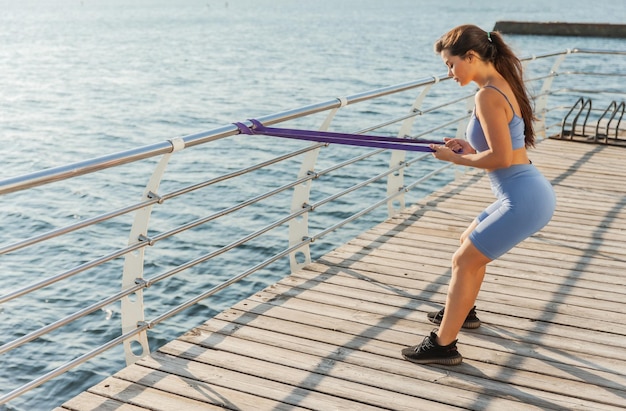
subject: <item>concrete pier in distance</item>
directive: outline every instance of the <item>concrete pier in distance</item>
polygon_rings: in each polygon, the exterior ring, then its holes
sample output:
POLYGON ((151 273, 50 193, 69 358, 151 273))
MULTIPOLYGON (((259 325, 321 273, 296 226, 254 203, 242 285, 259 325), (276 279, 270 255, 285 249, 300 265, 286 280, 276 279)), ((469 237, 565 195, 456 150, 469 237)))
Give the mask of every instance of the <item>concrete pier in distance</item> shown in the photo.
POLYGON ((626 38, 626 24, 590 23, 543 22, 500 21, 497 21, 494 27, 494 31, 498 31, 505 34, 540 35, 563 36, 594 37, 619 38, 626 38))

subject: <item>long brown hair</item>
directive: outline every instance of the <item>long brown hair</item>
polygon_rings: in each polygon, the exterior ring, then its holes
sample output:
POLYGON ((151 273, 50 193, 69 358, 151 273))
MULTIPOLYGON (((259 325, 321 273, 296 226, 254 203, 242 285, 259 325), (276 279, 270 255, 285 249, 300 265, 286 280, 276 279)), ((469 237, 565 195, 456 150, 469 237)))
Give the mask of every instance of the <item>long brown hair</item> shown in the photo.
POLYGON ((533 126, 534 114, 523 78, 523 69, 520 61, 503 39, 499 32, 487 32, 474 25, 461 25, 449 31, 434 43, 434 51, 439 54, 444 50, 448 50, 451 55, 465 58, 469 51, 474 51, 482 61, 491 62, 508 83, 511 88, 520 107, 521 115, 525 125, 525 144, 526 148, 534 146, 535 137, 533 126))

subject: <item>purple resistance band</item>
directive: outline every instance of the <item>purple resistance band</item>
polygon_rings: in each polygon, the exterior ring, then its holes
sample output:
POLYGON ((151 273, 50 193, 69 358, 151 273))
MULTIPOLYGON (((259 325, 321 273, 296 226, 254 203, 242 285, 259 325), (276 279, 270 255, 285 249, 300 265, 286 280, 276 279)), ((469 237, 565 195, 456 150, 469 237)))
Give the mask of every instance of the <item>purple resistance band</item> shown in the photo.
POLYGON ((431 144, 444 144, 440 141, 416 140, 389 137, 328 132, 291 129, 265 127, 260 121, 251 118, 250 121, 254 126, 251 128, 242 123, 234 123, 238 128, 241 134, 254 135, 264 135, 326 143, 331 143, 388 149, 429 152, 434 152, 428 145, 431 144))

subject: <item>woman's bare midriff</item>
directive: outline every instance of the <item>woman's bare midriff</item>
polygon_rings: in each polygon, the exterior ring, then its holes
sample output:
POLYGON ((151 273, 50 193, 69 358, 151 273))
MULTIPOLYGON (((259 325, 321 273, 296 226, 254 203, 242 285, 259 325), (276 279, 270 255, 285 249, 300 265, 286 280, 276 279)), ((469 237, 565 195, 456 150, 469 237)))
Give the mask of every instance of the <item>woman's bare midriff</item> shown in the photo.
MULTIPOLYGON (((523 147, 518 149, 513 150, 513 154, 511 164, 512 165, 529 164, 530 162, 529 158, 528 157, 526 148, 523 147)), ((488 173, 489 172, 493 170, 487 169, 488 173)))

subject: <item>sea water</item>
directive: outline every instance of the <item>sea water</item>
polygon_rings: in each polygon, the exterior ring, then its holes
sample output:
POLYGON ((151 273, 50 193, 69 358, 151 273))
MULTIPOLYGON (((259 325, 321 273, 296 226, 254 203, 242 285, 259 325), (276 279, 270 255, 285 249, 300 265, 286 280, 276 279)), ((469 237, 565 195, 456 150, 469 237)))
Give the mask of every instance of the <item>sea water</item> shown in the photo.
MULTIPOLYGON (((623 1, 558 0, 549 2, 537 0, 491 1, 421 0, 133 0, 0 0, 0 149, 3 157, 0 179, 83 160, 217 127, 222 125, 445 72, 445 68, 431 46, 440 34, 458 24, 474 23, 489 31, 500 20, 623 23, 626 7, 623 1)), ((5 409, 47 411, 118 370, 124 364, 119 351, 91 362, 10 403, 5 409)), ((506 38, 520 56, 574 48, 625 49, 625 40, 560 37, 510 36, 506 38)), ((19 361, 7 359, 10 353, 0 357, 0 394, 4 394, 60 364, 65 357, 52 351, 35 358, 27 355, 19 361)), ((0 343, 5 343, 19 334, 19 317, 0 308, 0 343)), ((4 294, 28 281, 29 272, 7 274, 0 255, 0 293, 4 294)), ((3 245, 12 238, 11 231, 28 229, 26 218, 22 228, 0 214, 0 238, 3 245)), ((219 308, 233 305, 248 289, 239 292, 235 291, 212 303, 219 308)), ((108 330, 85 330, 88 340, 119 329, 119 318, 115 318, 108 330)), ((71 209, 74 205, 41 198, 51 214, 57 209, 71 209)), ((49 300, 22 309, 34 312, 50 311, 49 300)), ((64 351, 85 352, 82 342, 67 341, 64 351)), ((175 337, 181 329, 160 331, 159 342, 175 337)), ((229 156, 248 157, 242 146, 220 158, 226 163, 229 156)), ((182 330, 196 325, 177 319, 182 330)), ((11 208, 0 198, 1 210, 11 208)))

